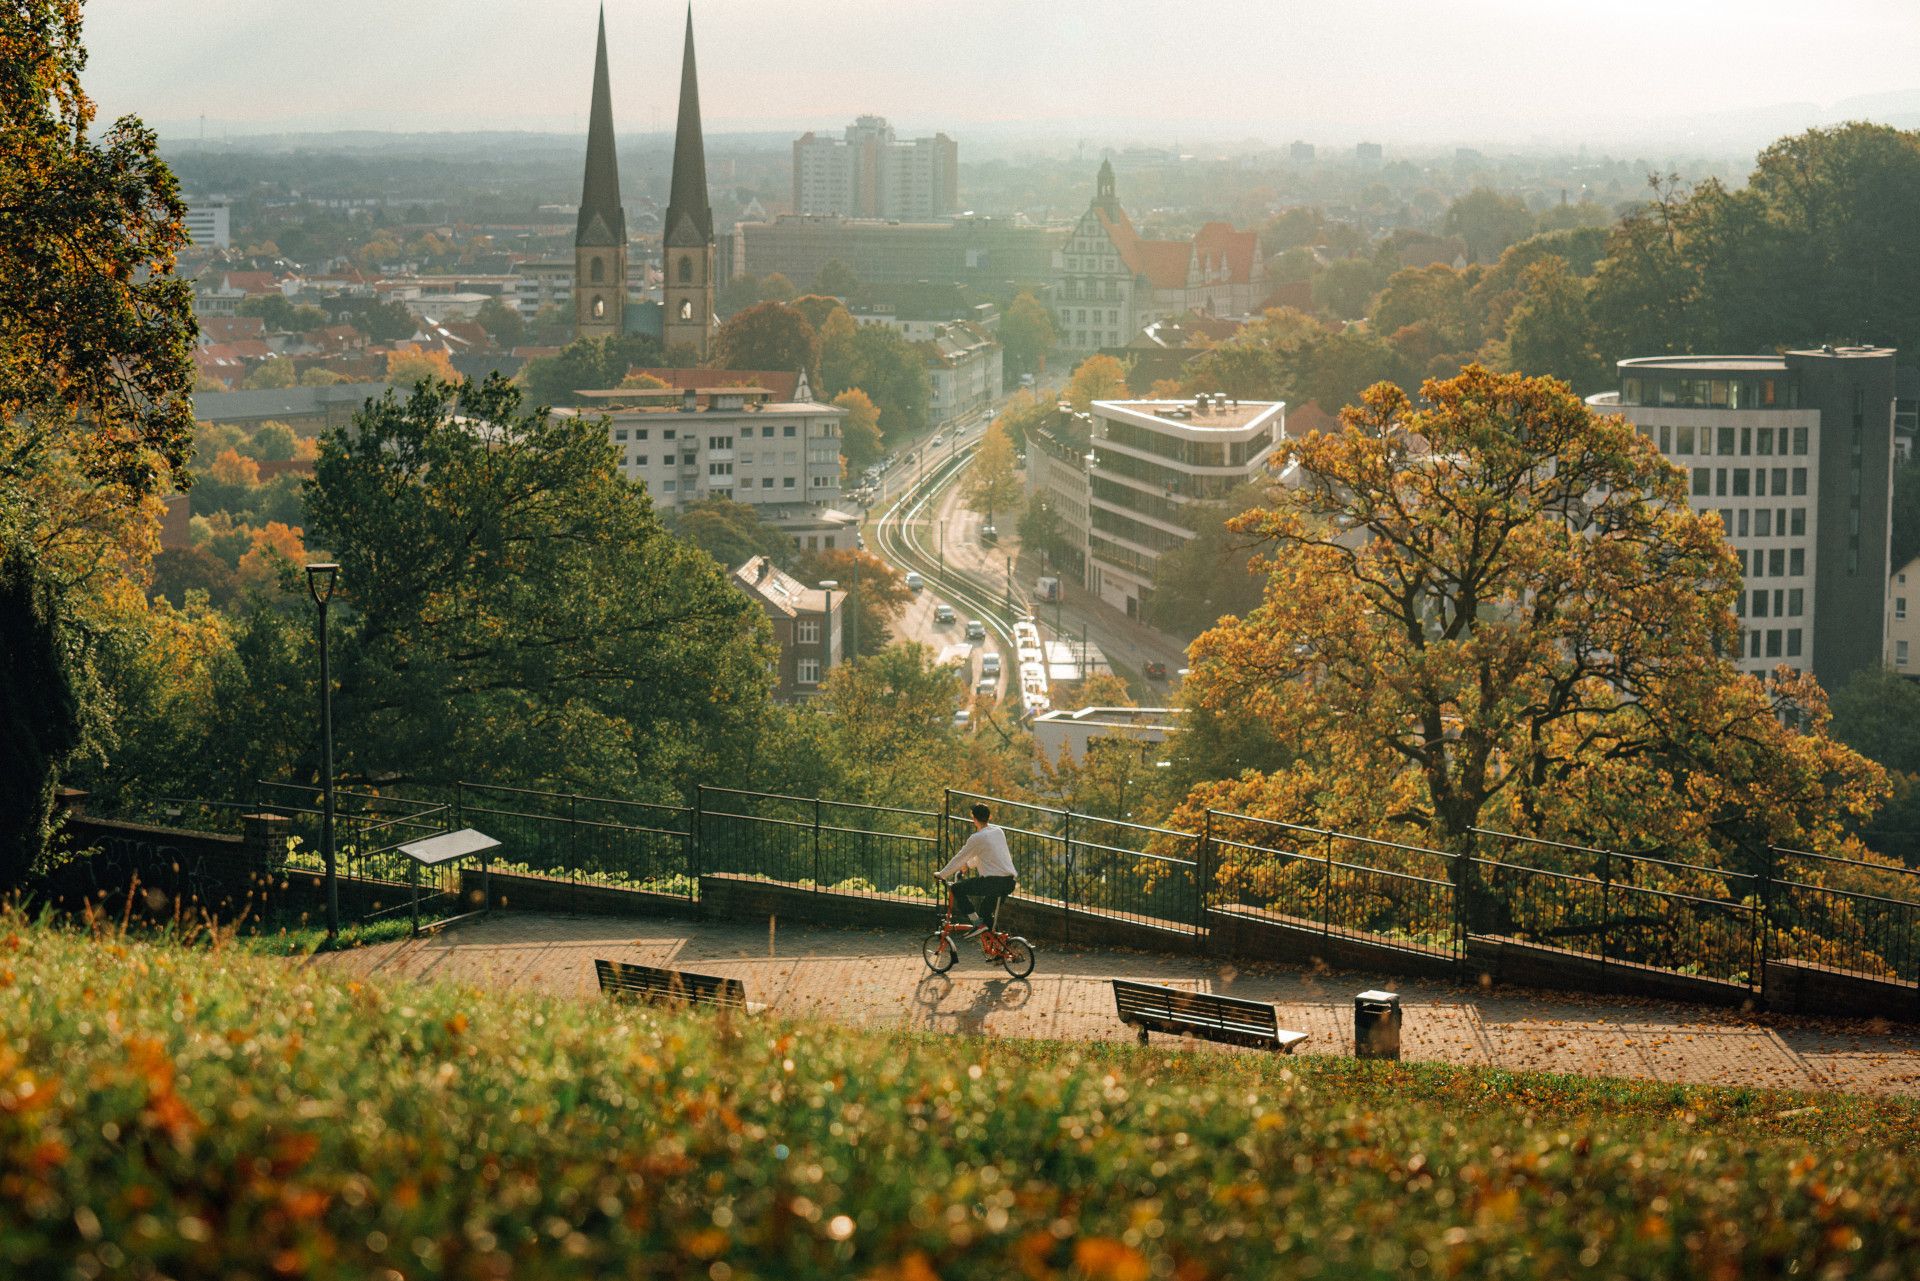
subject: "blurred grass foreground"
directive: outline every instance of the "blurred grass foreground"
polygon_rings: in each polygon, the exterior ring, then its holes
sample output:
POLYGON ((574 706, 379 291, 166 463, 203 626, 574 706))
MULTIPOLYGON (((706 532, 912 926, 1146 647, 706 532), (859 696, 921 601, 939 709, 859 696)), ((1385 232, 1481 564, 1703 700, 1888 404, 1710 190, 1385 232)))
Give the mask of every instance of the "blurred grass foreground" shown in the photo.
POLYGON ((1525 1277, 1911 1277, 1920 1252, 1920 1108, 1914 1101, 1671 1086, 1445 1067, 891 1033, 424 985, 360 985, 214 937, 186 944, 55 926, 0 909, 0 1276, 226 1278, 970 1278, 1525 1277))

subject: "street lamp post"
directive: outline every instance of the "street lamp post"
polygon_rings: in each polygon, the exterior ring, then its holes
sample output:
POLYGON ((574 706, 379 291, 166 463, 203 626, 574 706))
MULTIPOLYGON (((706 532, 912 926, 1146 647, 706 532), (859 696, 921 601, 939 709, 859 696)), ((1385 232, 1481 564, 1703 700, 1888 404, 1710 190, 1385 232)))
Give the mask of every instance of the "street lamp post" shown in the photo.
POLYGON ((822 640, 825 663, 823 667, 823 678, 833 665, 832 602, 832 594, 839 586, 837 579, 820 580, 818 586, 825 594, 825 607, 822 625, 823 631, 822 640))
POLYGON ((334 563, 314 563, 306 566, 309 592, 317 607, 320 689, 319 699, 323 756, 323 800, 322 851, 326 897, 326 919, 329 940, 337 937, 339 928, 339 910, 335 834, 335 778, 331 710, 331 688, 328 622, 329 604, 339 575, 339 566, 334 563))

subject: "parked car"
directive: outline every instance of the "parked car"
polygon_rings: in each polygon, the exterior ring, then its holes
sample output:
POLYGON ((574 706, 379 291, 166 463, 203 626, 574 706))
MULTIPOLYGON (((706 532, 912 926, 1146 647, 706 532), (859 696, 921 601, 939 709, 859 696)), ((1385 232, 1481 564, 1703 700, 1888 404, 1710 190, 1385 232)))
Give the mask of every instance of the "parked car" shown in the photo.
POLYGON ((935 607, 934 619, 937 624, 952 624, 956 618, 955 612, 951 606, 943 603, 935 607))
POLYGON ((905 584, 910 591, 917 592, 921 591, 925 585, 924 577, 917 571, 909 571, 904 578, 905 584))
POLYGON ((1167 669, 1164 662, 1154 660, 1146 663, 1144 669, 1146 677, 1153 680, 1167 680, 1167 669))
POLYGON ((968 641, 984 641, 986 636, 984 625, 978 619, 967 621, 965 632, 965 636, 968 641))

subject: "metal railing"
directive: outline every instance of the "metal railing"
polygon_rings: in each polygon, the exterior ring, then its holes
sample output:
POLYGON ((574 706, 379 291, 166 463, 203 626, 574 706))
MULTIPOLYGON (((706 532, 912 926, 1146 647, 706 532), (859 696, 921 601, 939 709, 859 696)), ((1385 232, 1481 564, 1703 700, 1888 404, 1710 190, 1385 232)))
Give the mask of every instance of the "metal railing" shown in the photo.
MULTIPOLYGON (((750 877, 827 893, 906 900, 934 899, 933 872, 971 832, 967 809, 976 801, 991 807, 1021 872, 1020 897, 1059 915, 1061 939, 1101 922, 1120 922, 1190 939, 1205 936, 1227 915, 1466 965, 1469 937, 1504 940, 1592 959, 1600 970, 1650 969, 1758 991, 1770 961, 1817 965, 1875 978, 1920 982, 1920 870, 1773 846, 1758 871, 1742 871, 1492 829, 1476 829, 1473 855, 1221 810, 1206 810, 1198 832, 1071 812, 1032 801, 948 789, 937 811, 700 785, 687 806, 463 782, 445 802, 337 792, 338 844, 343 875, 394 881, 407 875, 397 844, 451 826, 477 826, 501 842, 491 867, 584 887, 610 887, 695 900, 704 874, 750 877)), ((292 829, 284 866, 317 870, 319 809, 313 788, 263 783, 258 808, 287 816, 292 829)), ((242 805, 165 798, 139 809, 148 823, 230 825, 242 805)))

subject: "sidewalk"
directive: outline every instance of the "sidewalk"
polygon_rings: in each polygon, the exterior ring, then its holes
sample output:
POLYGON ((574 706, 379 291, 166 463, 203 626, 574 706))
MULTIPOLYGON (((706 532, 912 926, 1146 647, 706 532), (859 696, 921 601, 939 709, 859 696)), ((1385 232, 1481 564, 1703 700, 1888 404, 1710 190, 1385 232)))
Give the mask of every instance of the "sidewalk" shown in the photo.
POLYGON ((603 957, 741 978, 751 999, 784 1014, 865 1027, 896 1027, 1034 1038, 1116 1040, 1132 1035, 1115 1019, 1109 979, 1125 977, 1274 1002, 1282 1025, 1310 1033, 1302 1054, 1350 1054, 1352 994, 1381 985, 1401 993, 1405 1014, 1404 1055, 1412 1059, 1704 1084, 1762 1086, 1920 1096, 1920 1029, 1717 1011, 1651 1002, 1471 988, 1427 980, 1395 980, 1379 974, 1312 973, 1275 966, 1229 967, 1201 960, 1118 952, 1041 950, 1033 977, 1015 982, 970 949, 947 976, 931 976, 920 959, 917 933, 782 925, 770 938, 767 925, 500 913, 428 937, 317 957, 310 964, 335 974, 526 989, 597 1000, 592 960, 603 957))

